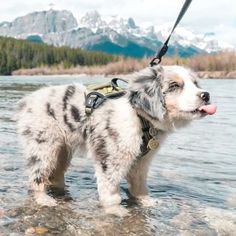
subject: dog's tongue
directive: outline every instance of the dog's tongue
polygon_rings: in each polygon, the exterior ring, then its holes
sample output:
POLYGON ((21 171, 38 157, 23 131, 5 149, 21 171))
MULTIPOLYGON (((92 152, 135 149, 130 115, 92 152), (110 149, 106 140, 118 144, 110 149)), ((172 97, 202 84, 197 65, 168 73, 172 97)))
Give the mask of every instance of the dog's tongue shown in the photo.
POLYGON ((204 105, 199 108, 200 111, 204 111, 205 112, 209 115, 213 115, 216 111, 217 107, 215 106, 217 105, 211 104, 207 105, 204 105))

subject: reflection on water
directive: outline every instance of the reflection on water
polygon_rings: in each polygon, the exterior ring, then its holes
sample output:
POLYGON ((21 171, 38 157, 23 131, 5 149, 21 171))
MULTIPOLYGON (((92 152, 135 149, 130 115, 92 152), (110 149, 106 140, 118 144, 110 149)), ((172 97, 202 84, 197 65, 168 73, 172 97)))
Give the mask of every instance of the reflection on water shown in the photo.
POLYGON ((218 235, 233 235, 236 230, 236 149, 235 143, 236 137, 236 80, 203 80, 201 84, 211 92, 213 99, 218 105, 218 111, 216 115, 195 122, 190 126, 171 135, 161 149, 152 164, 149 176, 149 184, 151 196, 158 199, 159 205, 154 208, 144 208, 135 204, 127 196, 127 183, 122 183, 122 194, 123 200, 122 205, 130 210, 130 215, 123 218, 105 215, 98 205, 96 186, 91 160, 79 156, 75 156, 66 178, 66 189, 64 193, 57 193, 58 206, 51 208, 37 206, 32 199, 31 193, 27 192, 27 182, 25 166, 25 161, 17 142, 14 119, 14 110, 16 102, 25 95, 43 86, 76 82, 89 83, 107 80, 99 77, 89 78, 85 76, 80 78, 70 77, 43 77, 0 77, 0 235, 22 235, 33 227, 46 228, 48 234, 69 235, 218 235))

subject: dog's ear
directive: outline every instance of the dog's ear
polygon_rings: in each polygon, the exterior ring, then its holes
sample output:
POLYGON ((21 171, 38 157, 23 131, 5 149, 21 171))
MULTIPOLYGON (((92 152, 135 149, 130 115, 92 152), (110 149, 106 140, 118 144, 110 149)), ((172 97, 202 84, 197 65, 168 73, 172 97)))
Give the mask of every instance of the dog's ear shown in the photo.
POLYGON ((164 98, 161 90, 161 86, 163 79, 163 68, 160 66, 156 66, 145 69, 140 72, 136 74, 134 79, 131 83, 129 88, 130 92, 130 96, 129 99, 133 107, 149 115, 154 119, 163 120, 166 111, 164 98))

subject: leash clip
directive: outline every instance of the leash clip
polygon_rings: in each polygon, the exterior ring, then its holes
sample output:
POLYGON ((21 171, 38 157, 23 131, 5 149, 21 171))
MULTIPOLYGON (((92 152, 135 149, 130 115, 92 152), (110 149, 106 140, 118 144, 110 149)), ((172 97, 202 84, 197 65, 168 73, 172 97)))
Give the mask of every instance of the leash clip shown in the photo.
POLYGON ((151 67, 157 65, 161 63, 162 59, 162 58, 166 53, 168 50, 168 45, 165 43, 162 47, 157 54, 157 56, 152 59, 150 63, 150 65, 151 67), (157 60, 158 60, 158 62, 154 62, 157 60))

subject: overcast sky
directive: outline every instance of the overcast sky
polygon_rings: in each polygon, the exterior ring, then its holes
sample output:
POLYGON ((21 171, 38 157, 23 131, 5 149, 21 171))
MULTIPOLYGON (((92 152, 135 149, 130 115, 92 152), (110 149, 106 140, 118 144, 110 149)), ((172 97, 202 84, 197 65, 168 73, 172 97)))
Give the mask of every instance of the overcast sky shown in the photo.
MULTIPOLYGON (((185 0, 53 0, 0 0, 0 22, 5 21, 11 21, 17 17, 21 16, 33 11, 48 10, 52 2, 55 10, 59 10, 64 9, 72 11, 74 15, 77 19, 87 12, 87 11, 96 10, 102 15, 118 15, 122 17, 133 17, 135 21, 138 25, 146 25, 151 24, 157 26, 166 23, 174 22, 182 5, 185 0)), ((191 30, 202 33, 207 32, 215 32, 218 38, 235 45, 236 47, 236 0, 193 0, 189 9, 182 21, 181 24, 191 30)))

